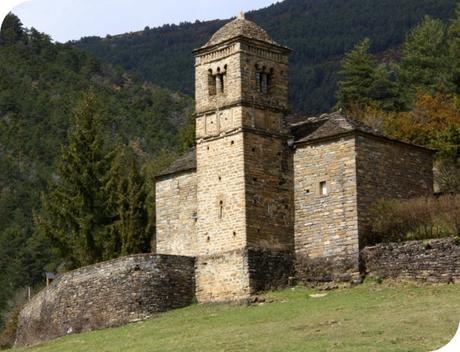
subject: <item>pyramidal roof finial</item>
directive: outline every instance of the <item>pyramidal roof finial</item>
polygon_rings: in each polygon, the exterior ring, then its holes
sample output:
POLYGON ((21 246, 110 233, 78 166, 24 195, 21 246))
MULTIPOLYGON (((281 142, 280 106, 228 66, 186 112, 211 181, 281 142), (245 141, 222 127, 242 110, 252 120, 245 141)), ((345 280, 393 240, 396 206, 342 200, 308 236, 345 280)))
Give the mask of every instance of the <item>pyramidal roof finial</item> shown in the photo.
POLYGON ((242 11, 241 10, 238 16, 238 19, 245 19, 245 13, 242 11))

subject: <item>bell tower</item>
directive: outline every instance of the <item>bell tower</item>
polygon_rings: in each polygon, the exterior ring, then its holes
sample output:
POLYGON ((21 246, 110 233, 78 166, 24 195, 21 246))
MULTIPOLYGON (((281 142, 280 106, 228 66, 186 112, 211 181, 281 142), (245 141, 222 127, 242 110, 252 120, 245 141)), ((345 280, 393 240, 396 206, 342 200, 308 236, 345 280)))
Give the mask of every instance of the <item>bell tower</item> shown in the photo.
POLYGON ((204 302, 244 299, 257 291, 285 285, 292 267, 293 249, 293 193, 291 155, 287 145, 287 128, 285 118, 288 107, 288 56, 291 50, 274 42, 263 29, 241 15, 215 33, 205 46, 195 50, 197 169, 197 245, 198 249, 196 283, 198 300, 204 302))

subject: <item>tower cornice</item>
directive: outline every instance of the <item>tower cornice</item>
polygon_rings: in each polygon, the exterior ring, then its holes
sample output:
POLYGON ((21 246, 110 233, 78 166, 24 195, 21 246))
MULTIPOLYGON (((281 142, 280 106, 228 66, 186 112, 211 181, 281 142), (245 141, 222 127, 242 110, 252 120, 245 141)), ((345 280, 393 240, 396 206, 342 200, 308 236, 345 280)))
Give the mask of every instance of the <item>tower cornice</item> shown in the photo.
POLYGON ((234 37, 210 46, 206 46, 194 49, 193 51, 194 57, 199 56, 218 50, 222 47, 226 47, 232 44, 237 43, 243 43, 254 46, 259 47, 263 49, 270 50, 282 54, 288 55, 293 51, 288 47, 269 42, 247 37, 243 35, 239 35, 234 37))

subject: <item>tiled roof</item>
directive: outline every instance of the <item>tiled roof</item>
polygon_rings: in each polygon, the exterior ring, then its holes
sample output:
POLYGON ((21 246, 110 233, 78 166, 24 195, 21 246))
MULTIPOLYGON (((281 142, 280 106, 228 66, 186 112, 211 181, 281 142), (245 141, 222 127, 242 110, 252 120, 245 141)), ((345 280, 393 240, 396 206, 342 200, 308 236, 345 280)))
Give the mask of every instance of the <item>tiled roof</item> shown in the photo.
POLYGON ((160 177, 175 174, 181 172, 196 170, 196 149, 194 148, 176 160, 167 168, 161 171, 156 177, 160 177))
POLYGON ((384 134, 376 129, 344 115, 340 111, 332 113, 324 114, 318 117, 289 117, 289 123, 290 129, 296 143, 306 142, 325 139, 353 132, 359 132, 385 139, 393 142, 424 149, 430 152, 436 152, 434 150, 418 145, 405 142, 384 134))
POLYGON ((296 142, 303 142, 326 138, 354 131, 358 131, 377 136, 392 139, 375 129, 348 117, 339 112, 335 112, 328 114, 324 114, 318 117, 297 118, 290 124, 291 132, 293 135, 296 142))
MULTIPOLYGON (((353 132, 360 132, 382 138, 391 141, 425 149, 430 152, 430 149, 400 141, 384 134, 373 128, 346 116, 339 112, 326 114, 316 117, 291 117, 289 120, 290 129, 296 143, 306 142, 330 138, 353 132)), ((157 177, 165 176, 175 174, 181 172, 196 170, 196 149, 193 148, 174 162, 167 168, 160 172, 157 177)))

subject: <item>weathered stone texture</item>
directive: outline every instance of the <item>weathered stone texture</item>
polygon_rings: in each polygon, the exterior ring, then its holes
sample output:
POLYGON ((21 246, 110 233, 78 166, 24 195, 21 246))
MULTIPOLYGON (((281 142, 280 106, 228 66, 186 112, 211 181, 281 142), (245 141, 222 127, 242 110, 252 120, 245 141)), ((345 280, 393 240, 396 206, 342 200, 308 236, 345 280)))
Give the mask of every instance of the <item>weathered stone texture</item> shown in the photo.
POLYGON ((249 278, 249 270, 247 260, 245 260, 245 252, 244 248, 219 252, 209 255, 202 255, 197 257, 196 266, 196 297, 199 302, 215 302, 238 301, 248 299, 251 293, 249 278))
POLYGON ((189 305, 193 300, 195 292, 194 286, 194 259, 189 257, 144 254, 125 257, 78 269, 59 276, 51 285, 40 292, 24 307, 19 316, 16 345, 32 344, 74 332, 78 332, 118 325, 147 318, 155 313, 189 305))
POLYGON ((329 267, 338 269, 326 274, 335 277, 347 273, 351 276, 358 274, 358 257, 359 253, 358 240, 358 218, 356 200, 356 168, 355 139, 353 135, 339 139, 307 144, 297 146, 294 157, 295 241, 295 249, 299 273, 304 272, 307 266, 318 266, 317 262, 329 262, 329 267), (320 182, 326 182, 327 195, 320 195, 320 182), (334 262, 352 261, 354 265, 345 267, 333 264, 334 262))
POLYGON ((358 135, 356 139, 357 161, 356 160, 358 190, 357 199, 359 222, 359 230, 363 239, 371 220, 369 210, 378 199, 385 198, 408 198, 427 195, 431 195, 433 191, 432 151, 414 146, 364 135, 358 135))
POLYGON ((198 187, 197 202, 198 206, 197 237, 198 258, 197 263, 197 297, 200 302, 235 299, 239 299, 248 294, 248 282, 247 273, 243 266, 243 258, 237 254, 243 250, 246 242, 246 224, 245 209, 243 133, 236 134, 213 140, 208 140, 197 145, 197 167, 198 187))
MULTIPOLYGON (((287 57, 289 50, 273 43, 256 40, 249 35, 235 38, 214 40, 211 46, 195 50, 196 88, 197 186, 197 246, 198 250, 197 271, 197 297, 201 302, 245 298, 252 292, 247 248, 262 248, 266 251, 273 250, 278 252, 293 250, 292 163, 287 154, 285 112, 287 108, 287 57), (261 78, 264 83, 264 90, 261 85, 261 78)), ((223 33, 242 27, 255 28, 253 24, 239 19, 226 28, 223 33)), ((287 281, 278 277, 274 277, 274 282, 287 281)), ((261 267, 267 267, 268 260, 261 267)), ((275 258, 275 254, 266 258, 275 258)))
POLYGON ((265 109, 269 108, 275 111, 285 111, 288 107, 288 49, 266 43, 256 42, 241 38, 240 40, 226 43, 208 50, 196 52, 195 78, 196 112, 198 116, 204 113, 212 113, 225 107, 231 107, 241 105, 265 109), (263 92, 258 89, 257 72, 262 72, 268 75, 268 93, 263 92), (223 75, 224 86, 223 91, 216 90, 216 94, 210 94, 214 81, 213 77, 217 75, 223 75))
POLYGON ((292 250, 284 251, 278 251, 271 249, 247 248, 245 256, 248 263, 249 271, 250 293, 255 294, 261 291, 274 290, 286 287, 289 282, 289 278, 294 276, 294 254, 292 250))
POLYGON ((197 256, 196 232, 197 210, 197 179, 195 171, 189 171, 161 178, 157 180, 156 185, 156 252, 161 254, 197 256))
POLYGON ((292 251, 278 251, 270 249, 250 248, 246 248, 210 255, 201 256, 197 258, 196 267, 196 298, 201 302, 245 301, 252 295, 262 291, 287 287, 289 279, 294 273, 293 265, 294 261, 294 256, 292 251))
POLYGON ((246 194, 247 240, 247 247, 270 249, 277 251, 293 250, 294 239, 293 224, 293 180, 292 159, 285 139, 278 136, 247 132, 244 138, 244 159, 246 194))
POLYGON ((197 195, 198 208, 197 235, 198 255, 208 255, 230 251, 243 248, 246 242, 245 192, 244 177, 244 166, 243 133, 238 133, 233 135, 204 142, 197 144, 197 178, 198 182, 197 195))
POLYGON ((362 252, 363 267, 367 276, 381 279, 390 278, 407 281, 414 281, 434 283, 456 283, 460 282, 460 246, 453 238, 419 241, 413 241, 398 243, 379 244, 375 246, 364 248, 362 252))

